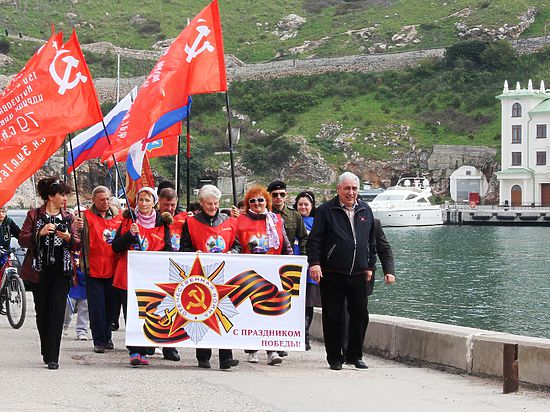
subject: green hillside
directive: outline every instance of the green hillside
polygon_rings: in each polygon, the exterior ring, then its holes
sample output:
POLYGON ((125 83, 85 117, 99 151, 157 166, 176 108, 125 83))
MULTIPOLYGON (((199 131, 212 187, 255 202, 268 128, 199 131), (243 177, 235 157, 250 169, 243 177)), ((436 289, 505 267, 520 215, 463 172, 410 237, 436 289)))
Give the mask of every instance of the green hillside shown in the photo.
MULTIPOLYGON (((249 63, 269 60, 289 53, 289 49, 303 45, 305 41, 316 42, 314 47, 299 57, 337 56, 364 53, 367 48, 375 43, 391 43, 392 36, 407 25, 416 25, 418 42, 406 45, 403 49, 447 46, 457 41, 456 23, 460 21, 469 26, 480 24, 488 28, 519 24, 519 17, 531 7, 536 7, 539 11, 535 21, 521 36, 543 36, 545 24, 550 21, 550 4, 545 0, 361 0, 273 0, 269 1, 231 0, 220 0, 220 6, 226 51, 249 63), (277 22, 291 13, 304 17, 307 21, 298 29, 295 37, 283 41, 274 33, 277 22), (373 27, 373 31, 367 38, 352 31, 373 27)), ((159 0, 140 1, 128 0, 111 1, 101 0, 71 1, 45 0, 3 2, 0 18, 0 29, 44 39, 48 37, 51 23, 68 32, 75 25, 83 43, 108 41, 118 46, 148 50, 158 40, 175 37, 185 27, 187 20, 207 5, 207 1, 159 0)))
MULTIPOLYGON (((548 84, 550 48, 535 54, 518 56, 507 41, 493 43, 467 42, 458 40, 455 24, 460 21, 471 27, 477 25, 490 28, 519 24, 519 16, 532 6, 539 9, 535 22, 520 36, 539 36, 550 19, 550 5, 547 1, 477 0, 436 1, 432 0, 297 0, 261 2, 238 0, 220 0, 226 53, 232 53, 248 63, 285 58, 292 47, 303 45, 306 40, 316 42, 316 46, 297 57, 339 56, 363 53, 368 46, 380 42, 391 43, 391 37, 406 25, 416 25, 419 42, 411 42, 398 50, 442 46, 448 47, 447 59, 442 61, 426 60, 416 69, 375 73, 337 73, 263 81, 233 82, 230 87, 232 108, 247 118, 232 125, 241 128, 241 140, 237 148, 237 158, 259 178, 272 176, 287 159, 297 153, 297 138, 304 138, 311 148, 318 149, 328 162, 337 167, 346 160, 342 147, 350 148, 363 159, 383 160, 401 156, 416 148, 442 144, 482 145, 499 148, 500 142, 500 105, 495 98, 501 91, 504 80, 525 82, 531 77, 536 83, 542 79, 548 84), (296 36, 283 41, 273 33, 277 21, 291 13, 305 17, 306 21, 297 31, 296 36), (338 127, 339 146, 330 139, 320 137, 326 124, 338 127), (370 37, 364 38, 347 32, 375 26, 370 37), (406 137, 393 138, 401 129, 406 137)), ((175 37, 185 25, 207 2, 186 2, 179 0, 128 1, 108 2, 101 0, 77 1, 36 1, 2 4, 1 25, 10 32, 41 38, 49 37, 51 22, 67 33, 71 25, 76 25, 81 42, 108 41, 118 46, 148 49, 158 40, 175 37)), ((192 169, 194 179, 206 172, 215 173, 220 163, 227 161, 226 155, 213 155, 227 150, 226 123, 223 95, 195 96, 192 111, 193 149, 192 169)), ((1 74, 11 74, 19 70, 37 47, 36 43, 10 38, 10 51, 6 54, 14 60, 13 65, 0 68, 1 74)), ((93 77, 115 77, 116 56, 86 53, 93 77)), ((123 59, 122 76, 133 76, 147 74, 155 62, 123 59)), ((156 168, 169 176, 173 173, 173 159, 154 160, 156 168)))

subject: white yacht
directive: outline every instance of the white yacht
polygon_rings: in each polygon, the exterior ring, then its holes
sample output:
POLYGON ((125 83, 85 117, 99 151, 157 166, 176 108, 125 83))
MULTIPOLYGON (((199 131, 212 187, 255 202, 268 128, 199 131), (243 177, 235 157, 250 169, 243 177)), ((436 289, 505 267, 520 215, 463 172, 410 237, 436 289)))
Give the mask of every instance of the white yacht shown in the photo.
POLYGON ((389 188, 385 191, 374 198, 369 204, 376 218, 380 220, 383 226, 426 226, 439 225, 443 224, 442 210, 439 206, 430 204, 429 198, 432 194, 431 188, 428 180, 424 178, 417 177, 413 178, 402 178, 398 181, 397 185, 389 188))

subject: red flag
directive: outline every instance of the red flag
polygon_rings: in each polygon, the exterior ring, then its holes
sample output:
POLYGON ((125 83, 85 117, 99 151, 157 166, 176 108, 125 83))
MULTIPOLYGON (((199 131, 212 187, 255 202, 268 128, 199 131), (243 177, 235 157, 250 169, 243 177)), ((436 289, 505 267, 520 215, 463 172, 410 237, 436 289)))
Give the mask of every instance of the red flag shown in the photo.
MULTIPOLYGON (((134 103, 116 133, 112 148, 106 152, 103 159, 110 155, 130 146, 134 143, 153 134, 155 124, 163 117, 188 104, 188 96, 196 94, 216 92, 227 90, 227 85, 224 58, 222 33, 217 0, 214 0, 211 4, 201 11, 182 32, 159 60, 141 87, 134 103)), ((175 124, 175 120, 169 124, 175 124)))
POLYGON ((142 171, 141 178, 135 181, 127 174, 126 179, 126 194, 129 205, 133 209, 136 205, 136 195, 140 188, 147 186, 154 188, 155 184, 154 178, 147 155, 145 155, 143 161, 142 171))
POLYGON ((75 31, 70 38, 61 48, 57 47, 55 36, 34 56, 0 97, 0 146, 12 145, 17 146, 42 138, 51 139, 91 125, 101 121, 102 115, 92 79, 79 45, 75 31))
POLYGON ((0 150, 0 205, 4 204, 10 200, 18 187, 23 182, 42 166, 51 155, 63 144, 65 135, 56 137, 36 139, 29 143, 17 146, 8 146, 0 150))

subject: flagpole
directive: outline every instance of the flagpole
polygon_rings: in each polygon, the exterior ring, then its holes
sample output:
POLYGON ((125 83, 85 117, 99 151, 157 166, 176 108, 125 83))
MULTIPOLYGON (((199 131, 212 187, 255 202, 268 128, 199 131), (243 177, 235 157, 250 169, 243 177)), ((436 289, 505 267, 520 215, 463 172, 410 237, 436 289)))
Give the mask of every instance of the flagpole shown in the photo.
MULTIPOLYGON (((80 208, 79 194, 77 180, 76 172, 76 168, 73 168, 73 173, 75 189, 77 206, 78 213, 78 217, 81 217, 80 208)), ((71 134, 68 135, 69 141, 69 145, 72 165, 76 164, 75 163, 74 158, 74 154, 72 144, 72 138, 71 134)), ((66 145, 63 146, 66 148, 66 145)))
MULTIPOLYGON (((82 219, 80 207, 79 193, 77 181, 76 168, 73 167, 73 173, 75 189, 76 197, 76 206, 78 217, 82 219)), ((87 275, 86 270, 87 265, 86 264, 86 252, 83 246, 81 249, 81 256, 85 275, 87 275)), ((69 145, 71 157, 71 162, 74 167, 74 163, 75 164, 73 147, 72 146, 72 138, 71 134, 68 135, 69 141, 69 145)), ((66 145, 63 146, 66 147, 66 145)))
POLYGON ((63 173, 64 177, 63 178, 65 184, 67 181, 67 159, 66 142, 66 138, 64 139, 63 150, 63 173))
POLYGON ((190 160, 191 156, 190 145, 190 116, 189 105, 187 111, 188 109, 186 120, 186 191, 187 211, 189 211, 190 203, 190 197, 191 199, 190 192, 191 188, 190 175, 190 160))
POLYGON ((176 187, 177 197, 177 201, 179 205, 179 181, 178 177, 179 167, 179 139, 180 137, 178 133, 178 151, 175 156, 175 171, 174 169, 175 177, 174 182, 176 187))
MULTIPOLYGON (((124 183, 122 180, 122 178, 115 155, 116 154, 112 154, 112 157, 114 164, 117 176, 120 181, 121 186, 123 193, 124 198, 126 199, 126 203, 133 223, 135 223, 135 217, 133 212, 131 209, 129 201, 127 195, 124 183)), ((104 118, 101 121, 106 138, 109 145, 111 145, 111 141, 104 122, 104 118)))
MULTIPOLYGON (((120 54, 117 54, 117 79, 116 96, 116 100, 117 104, 119 103, 120 99, 120 54)), ((118 178, 115 178, 115 197, 119 198, 118 197, 118 178)), ((115 169, 115 174, 117 174, 119 169, 115 169)), ((115 160, 115 164, 116 166, 116 162, 115 160)))
POLYGON ((226 90, 225 94, 226 100, 227 119, 229 143, 230 162, 231 170, 232 191, 233 197, 233 205, 236 206, 237 204, 236 181, 235 176, 235 172, 233 150, 233 143, 231 127, 231 118, 228 93, 226 90))

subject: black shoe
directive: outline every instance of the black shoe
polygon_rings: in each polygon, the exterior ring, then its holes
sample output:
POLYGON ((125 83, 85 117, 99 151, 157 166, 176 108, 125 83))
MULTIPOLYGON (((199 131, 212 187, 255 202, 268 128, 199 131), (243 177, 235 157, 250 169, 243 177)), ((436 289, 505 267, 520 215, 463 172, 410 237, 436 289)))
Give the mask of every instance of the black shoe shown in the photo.
POLYGON ((368 367, 368 365, 361 359, 359 359, 353 362, 353 363, 356 368, 361 369, 367 369, 368 367))
POLYGON ((93 349, 95 353, 104 353, 106 348, 102 345, 95 345, 93 349))
POLYGON ((114 349, 114 345, 112 341, 113 340, 109 340, 104 346, 106 350, 112 350, 114 349))
POLYGON ((306 343, 305 348, 306 351, 310 351, 311 349, 311 345, 308 343, 306 343))
POLYGON ((220 361, 220 369, 225 370, 229 369, 238 365, 239 364, 239 360, 235 359, 229 359, 225 361, 220 361))
POLYGON ((57 362, 49 362, 47 366, 49 368, 47 369, 53 370, 57 370, 59 367, 59 363, 57 362))
POLYGON ((330 365, 330 369, 333 370, 342 370, 342 364, 338 362, 336 362, 331 364, 330 365))
POLYGON ((119 328, 119 324, 117 323, 112 323, 110 329, 111 327, 111 331, 117 331, 119 328))
POLYGON ((208 360, 200 360, 202 361, 198 361, 198 367, 201 368, 210 369, 211 367, 210 361, 208 360))
POLYGON ((180 357, 176 349, 171 349, 173 350, 167 350, 163 351, 164 359, 172 361, 180 361, 180 357))
POLYGON ((277 352, 280 357, 284 357, 288 356, 288 352, 286 351, 279 351, 277 352))

